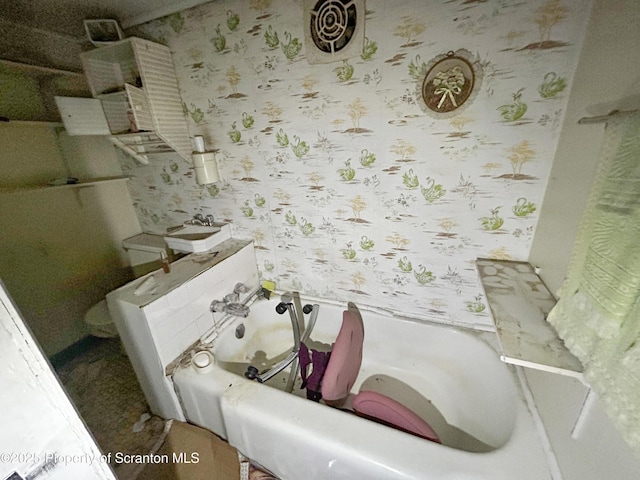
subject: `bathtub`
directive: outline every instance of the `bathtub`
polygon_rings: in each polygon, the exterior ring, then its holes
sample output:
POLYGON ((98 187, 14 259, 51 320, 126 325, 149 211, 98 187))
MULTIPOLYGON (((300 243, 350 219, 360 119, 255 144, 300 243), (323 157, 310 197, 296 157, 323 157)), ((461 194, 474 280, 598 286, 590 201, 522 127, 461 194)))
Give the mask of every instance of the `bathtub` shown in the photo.
MULTIPOLYGON (((229 321, 207 348, 215 360, 204 368, 186 362, 174 372, 173 379, 187 419, 221 436, 242 453, 284 480, 321 479, 519 479, 543 480, 554 478, 547 464, 545 452, 515 370, 501 362, 494 346, 494 335, 490 332, 458 329, 438 324, 391 316, 383 312, 360 307, 365 329, 362 367, 352 391, 374 390, 398 400, 426 420, 441 438, 441 445, 326 405, 308 400, 297 382, 292 393, 283 391, 289 374, 285 371, 263 384, 246 379, 243 374, 250 364, 262 369, 282 358, 291 350, 293 342, 289 316, 275 313, 277 301, 260 299, 252 303, 249 318, 229 321), (244 337, 236 338, 237 326, 244 325, 244 337)), ((346 306, 325 300, 303 299, 303 303, 320 304, 319 315, 309 343, 311 348, 326 349, 336 338, 346 306)))

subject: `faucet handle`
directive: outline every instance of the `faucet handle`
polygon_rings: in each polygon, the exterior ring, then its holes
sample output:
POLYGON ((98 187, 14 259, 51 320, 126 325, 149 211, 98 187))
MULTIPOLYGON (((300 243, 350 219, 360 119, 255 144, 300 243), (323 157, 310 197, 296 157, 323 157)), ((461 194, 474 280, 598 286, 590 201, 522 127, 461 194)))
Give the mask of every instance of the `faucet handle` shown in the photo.
POLYGON ((237 293, 232 293, 228 294, 223 298, 224 302, 228 304, 233 303, 238 303, 239 301, 239 294, 237 293))
POLYGON ((247 293, 249 290, 249 289, 245 284, 241 283, 237 283, 234 287, 234 290, 233 290, 235 294, 247 293))
POLYGON ((210 304, 210 311, 213 312, 219 312, 223 311, 227 303, 228 302, 223 301, 215 300, 210 304))

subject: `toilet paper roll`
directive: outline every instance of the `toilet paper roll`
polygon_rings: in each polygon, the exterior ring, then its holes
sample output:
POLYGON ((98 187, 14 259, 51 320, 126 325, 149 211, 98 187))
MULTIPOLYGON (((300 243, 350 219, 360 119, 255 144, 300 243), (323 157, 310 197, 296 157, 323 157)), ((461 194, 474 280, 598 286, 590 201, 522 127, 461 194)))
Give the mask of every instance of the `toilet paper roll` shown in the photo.
POLYGON ((204 167, 208 163, 214 162, 216 161, 214 152, 193 152, 192 157, 194 167, 204 167))
POLYGON ((194 145, 194 151, 197 152, 205 152, 204 136, 195 136, 193 137, 194 145))
POLYGON ((198 184, 210 184, 219 181, 219 174, 214 152, 206 152, 204 153, 193 153, 192 157, 196 176, 196 180, 198 184))

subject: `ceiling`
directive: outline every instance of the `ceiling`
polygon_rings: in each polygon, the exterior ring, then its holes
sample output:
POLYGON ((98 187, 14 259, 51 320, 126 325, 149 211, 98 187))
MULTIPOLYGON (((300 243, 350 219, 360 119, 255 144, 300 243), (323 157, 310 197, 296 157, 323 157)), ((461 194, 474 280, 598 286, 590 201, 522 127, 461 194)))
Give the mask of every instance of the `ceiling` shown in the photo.
POLYGON ((82 20, 108 18, 117 19, 122 27, 126 28, 146 22, 208 1, 209 0, 0 0, 0 19, 32 28, 44 30, 78 38, 86 36, 82 20))

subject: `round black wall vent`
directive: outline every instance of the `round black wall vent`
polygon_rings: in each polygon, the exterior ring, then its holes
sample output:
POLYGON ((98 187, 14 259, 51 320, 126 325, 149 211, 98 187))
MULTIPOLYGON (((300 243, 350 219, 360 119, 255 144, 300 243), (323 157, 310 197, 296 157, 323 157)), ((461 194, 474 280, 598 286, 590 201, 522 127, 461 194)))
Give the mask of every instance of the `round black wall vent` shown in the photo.
POLYGON ((348 45, 354 35, 357 21, 357 9, 353 0, 319 0, 310 12, 310 31, 312 39, 317 48, 324 52, 332 54, 338 52, 348 45))

